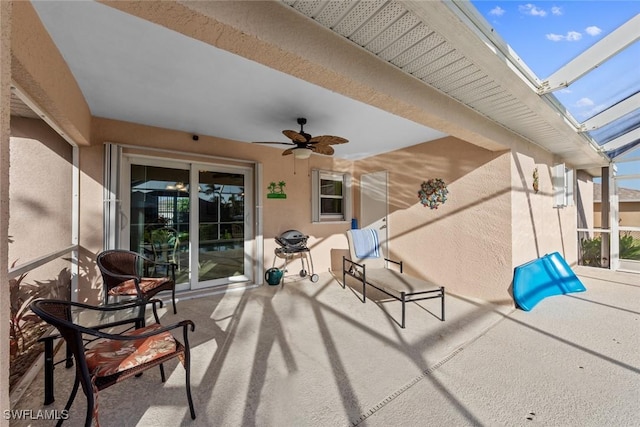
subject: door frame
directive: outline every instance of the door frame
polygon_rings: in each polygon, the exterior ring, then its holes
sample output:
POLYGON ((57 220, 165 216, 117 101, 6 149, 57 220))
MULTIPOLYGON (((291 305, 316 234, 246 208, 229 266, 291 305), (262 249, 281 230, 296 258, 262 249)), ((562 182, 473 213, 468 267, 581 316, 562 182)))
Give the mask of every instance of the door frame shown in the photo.
MULTIPOLYGON (((145 155, 124 152, 121 157, 120 180, 119 190, 120 198, 118 217, 120 217, 118 235, 119 246, 128 250, 130 238, 131 164, 189 170, 190 182, 199 182, 198 171, 202 168, 227 173, 239 173, 245 175, 245 200, 250 201, 250 206, 245 205, 244 220, 245 229, 244 244, 244 268, 245 272, 241 280, 223 279, 198 283, 198 275, 192 266, 198 266, 198 252, 192 249, 198 246, 198 236, 199 214, 198 209, 190 209, 189 242, 190 263, 188 269, 188 283, 176 284, 176 291, 195 290, 206 288, 213 288, 239 282, 248 283, 259 283, 257 272, 261 269, 260 251, 254 243, 258 233, 254 228, 254 213, 257 209, 254 193, 254 189, 256 182, 252 165, 241 166, 227 165, 212 161, 211 162, 181 159, 177 160, 167 159, 161 156, 145 155), (258 259, 257 266, 253 259, 258 259), (193 244, 195 238, 196 245, 193 244)), ((191 206, 198 206, 198 192, 190 191, 190 200, 191 206)), ((192 189, 198 187, 191 185, 192 189)), ((261 220, 257 217, 256 222, 261 220)))
MULTIPOLYGON (((253 228, 253 212, 254 208, 253 203, 250 207, 245 204, 244 209, 244 240, 243 249, 244 275, 236 277, 234 276, 200 282, 199 275, 194 272, 191 266, 197 266, 199 262, 198 250, 190 250, 190 289, 194 290, 219 286, 223 286, 233 283, 248 283, 254 281, 253 272, 253 259, 252 255, 253 251, 253 241, 255 237, 255 232, 253 228)), ((249 167, 233 166, 199 162, 191 162, 190 182, 199 182, 199 170, 205 170, 226 173, 240 174, 244 175, 244 184, 245 200, 253 201, 253 169, 249 167)), ((199 249, 199 209, 190 209, 190 236, 194 236, 195 240, 190 239, 190 244, 199 249)), ((191 206, 198 206, 198 192, 190 192, 191 206)))
POLYGON ((388 216, 389 212, 388 193, 388 170, 380 171, 362 174, 360 178, 360 214, 361 228, 372 228, 377 230, 379 235, 380 247, 385 258, 389 258, 389 225, 388 216))

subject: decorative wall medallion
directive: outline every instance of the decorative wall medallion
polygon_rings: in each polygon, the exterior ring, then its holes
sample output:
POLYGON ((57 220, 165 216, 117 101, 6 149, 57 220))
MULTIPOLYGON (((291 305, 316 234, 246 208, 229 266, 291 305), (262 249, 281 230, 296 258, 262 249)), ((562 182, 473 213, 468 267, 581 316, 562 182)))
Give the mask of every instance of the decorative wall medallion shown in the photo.
POLYGON ((435 179, 431 179, 422 183, 421 188, 418 193, 419 200, 424 207, 428 207, 431 209, 437 209, 439 205, 445 203, 447 199, 448 190, 443 180, 439 178, 435 179))
POLYGON ((286 185, 285 181, 281 181, 276 184, 275 182, 271 182, 267 188, 269 191, 268 195, 267 193, 267 198, 274 199, 286 199, 287 197, 284 191, 284 188, 286 185))

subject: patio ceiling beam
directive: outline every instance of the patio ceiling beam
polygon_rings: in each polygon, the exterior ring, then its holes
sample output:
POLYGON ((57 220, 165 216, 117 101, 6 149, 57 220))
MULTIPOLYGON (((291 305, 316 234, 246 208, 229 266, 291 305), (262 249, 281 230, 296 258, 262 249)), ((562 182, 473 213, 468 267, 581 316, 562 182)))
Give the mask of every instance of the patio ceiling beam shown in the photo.
POLYGON ((615 150, 640 139, 640 128, 636 128, 636 129, 626 133, 612 140, 605 144, 601 147, 603 151, 610 151, 615 150))
POLYGON ((583 122, 580 126, 579 131, 582 132, 588 132, 599 128, 635 110, 640 108, 640 91, 632 96, 610 107, 591 118, 583 122))
POLYGON ((567 87, 576 80, 597 67, 613 56, 640 39, 640 32, 636 29, 640 28, 640 13, 622 25, 561 68, 543 81, 538 93, 542 95, 559 89, 567 87))

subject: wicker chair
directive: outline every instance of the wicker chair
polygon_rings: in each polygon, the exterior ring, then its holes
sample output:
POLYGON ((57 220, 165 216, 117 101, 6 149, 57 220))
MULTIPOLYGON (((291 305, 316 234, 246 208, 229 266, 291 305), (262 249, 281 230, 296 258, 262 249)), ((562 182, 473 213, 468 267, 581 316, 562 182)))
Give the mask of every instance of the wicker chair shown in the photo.
POLYGON ((97 264, 102 274, 104 303, 108 304, 110 296, 131 296, 146 300, 151 298, 161 291, 171 291, 174 314, 177 313, 175 298, 175 272, 177 265, 171 262, 156 262, 133 251, 121 250, 107 250, 97 255, 97 264), (161 277, 144 277, 138 273, 143 267, 149 265, 161 265, 166 267, 167 276, 161 277))
MULTIPOLYGON (((87 407, 84 427, 91 427, 93 419, 99 426, 97 392, 133 376, 139 376, 142 372, 159 365, 162 383, 166 380, 163 363, 177 357, 182 363, 186 371, 186 389, 191 418, 196 419, 190 388, 190 351, 188 339, 188 329, 194 330, 195 326, 191 320, 184 320, 169 326, 162 326, 159 322, 156 305, 163 306, 160 300, 155 299, 150 301, 136 301, 116 306, 95 306, 58 300, 36 300, 30 306, 33 312, 58 330, 67 343, 75 360, 76 372, 74 384, 71 394, 65 406, 66 412, 71 408, 80 384, 87 399, 87 407), (119 334, 113 334, 82 326, 73 321, 72 310, 96 310, 106 314, 115 311, 151 303, 156 323, 119 334), (174 338, 170 331, 182 328, 184 344, 174 338), (90 345, 85 345, 88 340, 90 345)), ((57 423, 58 427, 65 421, 61 419, 57 423)))

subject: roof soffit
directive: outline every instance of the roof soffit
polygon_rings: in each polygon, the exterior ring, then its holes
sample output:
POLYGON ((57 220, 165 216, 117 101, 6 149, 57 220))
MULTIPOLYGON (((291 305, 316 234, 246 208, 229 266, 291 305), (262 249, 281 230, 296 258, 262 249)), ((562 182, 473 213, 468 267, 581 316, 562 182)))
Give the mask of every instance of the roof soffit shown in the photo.
MULTIPOLYGON (((504 150, 507 146, 497 142, 496 134, 505 133, 504 129, 492 125, 493 134, 487 135, 485 119, 463 104, 413 78, 331 31, 310 20, 281 2, 216 2, 184 1, 176 3, 164 2, 135 2, 103 1, 103 3, 122 11, 166 27, 178 32, 338 93, 491 150, 504 150)), ((503 135, 502 140, 510 139, 503 135)))

